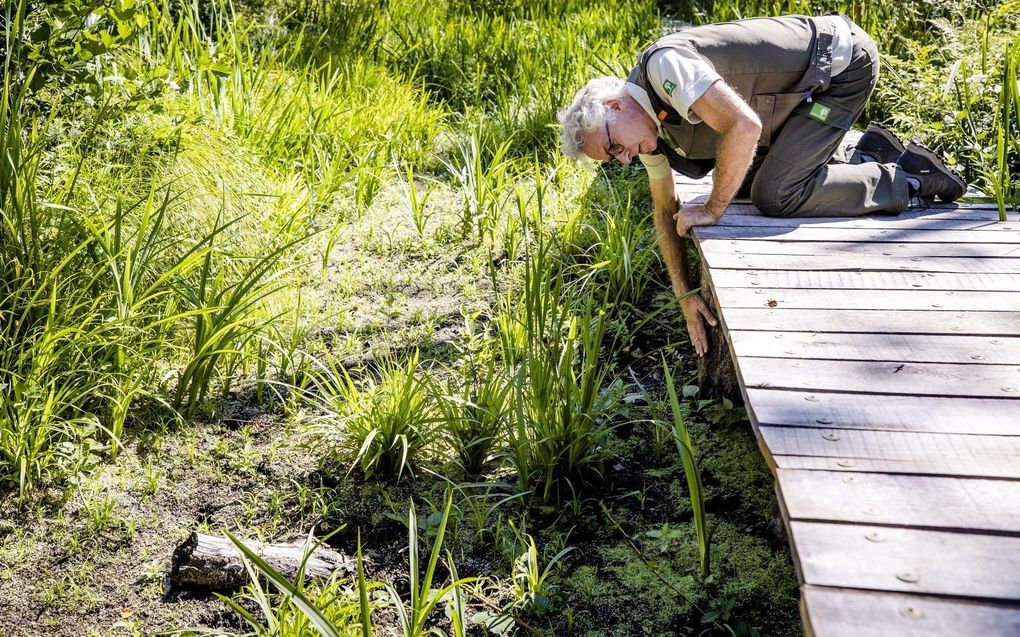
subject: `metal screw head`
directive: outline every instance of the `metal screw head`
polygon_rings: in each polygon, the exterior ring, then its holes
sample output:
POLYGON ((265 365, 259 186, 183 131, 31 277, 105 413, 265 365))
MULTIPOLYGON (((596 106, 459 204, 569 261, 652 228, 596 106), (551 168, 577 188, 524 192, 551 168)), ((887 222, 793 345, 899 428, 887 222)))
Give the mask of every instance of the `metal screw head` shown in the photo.
POLYGON ((1016 387, 1008 386, 1002 386, 1000 389, 1005 392, 1016 392, 1017 388, 1016 387))
POLYGON ((847 476, 843 478, 843 482, 849 484, 855 484, 859 482, 859 479, 855 476, 847 476))
POLYGON ((816 418, 816 423, 823 424, 830 424, 833 422, 831 418, 823 417, 819 417, 821 418, 816 418))
POLYGON ((817 402, 820 400, 817 396, 813 395, 805 396, 805 400, 813 402, 817 402))
POLYGON ((863 513, 870 516, 878 516, 882 513, 878 508, 870 507, 862 510, 863 513))
POLYGON ((897 579, 907 583, 915 583, 919 581, 919 575, 913 572, 905 571, 896 574, 897 579))
POLYGON ((840 436, 833 432, 828 432, 822 435, 825 440, 832 441, 836 441, 840 440, 840 436))
POLYGON ((865 537, 868 541, 876 543, 884 542, 886 540, 885 536, 875 530, 866 534, 865 537))
POLYGON ((842 467, 854 467, 856 464, 855 460, 851 459, 842 459, 837 462, 837 464, 842 467))
POLYGON ((996 344, 996 345, 1001 343, 1001 340, 997 339, 990 339, 989 342, 991 344, 996 344))
POLYGON ((907 605, 900 608, 900 614, 905 617, 913 619, 919 619, 924 617, 924 614, 922 610, 915 606, 907 605))

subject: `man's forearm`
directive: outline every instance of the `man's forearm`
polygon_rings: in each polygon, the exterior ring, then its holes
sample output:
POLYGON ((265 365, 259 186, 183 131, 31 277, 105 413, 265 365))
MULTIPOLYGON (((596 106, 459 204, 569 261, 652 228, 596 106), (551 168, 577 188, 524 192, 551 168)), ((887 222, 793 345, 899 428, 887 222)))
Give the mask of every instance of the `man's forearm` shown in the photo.
POLYGON ((741 186, 754 157, 760 132, 760 125, 756 121, 737 124, 721 136, 714 175, 713 188, 706 206, 716 219, 721 217, 741 186))
POLYGON ((670 210, 668 206, 655 205, 655 222, 661 251, 666 264, 674 292, 678 298, 682 297, 692 289, 689 273, 686 239, 677 234, 673 217, 675 210, 670 210))

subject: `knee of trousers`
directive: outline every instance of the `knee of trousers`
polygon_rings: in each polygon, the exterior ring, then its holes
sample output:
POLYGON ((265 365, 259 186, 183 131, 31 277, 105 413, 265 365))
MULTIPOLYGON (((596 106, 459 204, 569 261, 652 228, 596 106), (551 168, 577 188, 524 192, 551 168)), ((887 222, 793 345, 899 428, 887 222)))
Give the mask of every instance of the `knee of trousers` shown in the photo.
POLYGON ((785 217, 793 215, 798 209, 803 199, 798 193, 782 187, 778 184, 776 179, 761 179, 761 174, 752 184, 750 196, 752 202, 763 215, 773 217, 785 217))

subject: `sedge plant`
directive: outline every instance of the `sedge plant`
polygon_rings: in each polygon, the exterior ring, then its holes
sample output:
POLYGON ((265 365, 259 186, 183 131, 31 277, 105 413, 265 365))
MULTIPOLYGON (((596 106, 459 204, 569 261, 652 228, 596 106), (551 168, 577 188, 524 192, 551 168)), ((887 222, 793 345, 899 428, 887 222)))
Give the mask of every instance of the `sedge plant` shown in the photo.
POLYGON ((682 409, 678 399, 671 371, 663 356, 662 363, 663 371, 673 417, 672 436, 681 459, 689 490, 699 547, 701 575, 707 578, 710 574, 710 534, 708 529, 704 489, 692 442, 682 409))

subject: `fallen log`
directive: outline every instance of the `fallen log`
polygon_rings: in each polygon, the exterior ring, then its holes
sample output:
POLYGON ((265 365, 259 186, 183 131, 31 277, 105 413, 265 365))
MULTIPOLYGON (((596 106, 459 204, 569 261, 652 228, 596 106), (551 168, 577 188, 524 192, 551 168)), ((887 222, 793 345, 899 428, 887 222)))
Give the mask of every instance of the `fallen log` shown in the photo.
MULTIPOLYGON (((186 540, 174 550, 169 581, 176 587, 198 588, 212 590, 230 590, 238 588, 249 581, 248 573, 242 562, 242 553, 228 538, 192 532, 186 540)), ((306 541, 283 544, 264 543, 253 540, 244 540, 244 545, 291 581, 295 579, 305 554, 306 541)), ((324 580, 341 569, 349 575, 356 571, 356 562, 351 558, 321 544, 311 553, 305 564, 305 580, 324 580)))

